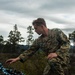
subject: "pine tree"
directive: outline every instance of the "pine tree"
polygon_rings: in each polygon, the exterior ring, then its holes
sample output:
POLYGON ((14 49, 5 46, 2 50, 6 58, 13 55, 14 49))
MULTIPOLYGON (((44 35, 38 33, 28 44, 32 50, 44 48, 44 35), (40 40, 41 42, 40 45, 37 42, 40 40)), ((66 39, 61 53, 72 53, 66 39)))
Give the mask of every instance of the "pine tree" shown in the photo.
POLYGON ((27 45, 29 45, 30 46, 33 42, 34 41, 33 36, 34 33, 33 32, 34 28, 33 30, 32 26, 28 26, 27 29, 28 31, 26 32, 30 34, 28 35, 27 40, 27 45))
POLYGON ((3 44, 4 40, 2 35, 0 35, 0 45, 3 44))
POLYGON ((9 44, 12 44, 13 49, 15 50, 16 46, 20 43, 18 42, 24 42, 25 41, 23 37, 21 37, 21 34, 18 30, 17 25, 16 23, 14 27, 12 32, 12 30, 11 30, 8 37, 9 38, 8 41, 9 44))

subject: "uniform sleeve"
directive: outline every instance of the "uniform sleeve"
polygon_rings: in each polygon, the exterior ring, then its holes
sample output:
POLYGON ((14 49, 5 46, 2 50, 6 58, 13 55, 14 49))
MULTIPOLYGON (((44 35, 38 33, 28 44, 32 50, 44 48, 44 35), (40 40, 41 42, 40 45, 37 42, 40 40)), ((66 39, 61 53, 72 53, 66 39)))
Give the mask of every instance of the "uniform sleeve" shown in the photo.
POLYGON ((69 55, 68 52, 69 54, 70 44, 69 39, 67 37, 60 29, 58 33, 57 32, 58 36, 58 40, 60 44, 60 47, 56 52, 59 58, 64 59, 64 57, 69 55))
POLYGON ((35 40, 32 45, 29 49, 24 51, 23 53, 19 55, 20 61, 23 62, 27 60, 29 58, 37 51, 39 47, 38 46, 37 40, 35 40))

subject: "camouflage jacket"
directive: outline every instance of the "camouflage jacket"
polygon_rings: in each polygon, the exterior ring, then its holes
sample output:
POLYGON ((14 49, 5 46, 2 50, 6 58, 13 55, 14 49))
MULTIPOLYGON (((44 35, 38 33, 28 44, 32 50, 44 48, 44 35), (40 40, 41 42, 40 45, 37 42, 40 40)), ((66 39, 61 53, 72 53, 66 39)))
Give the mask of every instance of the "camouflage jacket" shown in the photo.
POLYGON ((48 36, 47 37, 43 37, 42 35, 37 39, 36 39, 30 48, 22 53, 23 54, 19 54, 21 55, 19 56, 22 61, 24 61, 28 59, 30 57, 38 50, 39 50, 40 47, 44 52, 45 52, 46 56, 50 53, 56 52, 59 58, 63 59, 63 61, 65 57, 68 57, 68 52, 70 47, 69 40, 65 34, 59 29, 49 29, 48 36))

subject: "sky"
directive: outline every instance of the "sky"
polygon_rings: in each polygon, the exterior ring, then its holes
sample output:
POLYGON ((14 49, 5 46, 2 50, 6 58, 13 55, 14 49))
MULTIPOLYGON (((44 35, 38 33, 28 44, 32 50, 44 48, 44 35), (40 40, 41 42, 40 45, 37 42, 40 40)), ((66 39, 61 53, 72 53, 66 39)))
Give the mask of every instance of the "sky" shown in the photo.
MULTIPOLYGON (((0 0, 0 35, 2 35, 6 41, 8 38, 8 36, 10 31, 13 30, 14 25, 17 24, 18 29, 24 38, 26 40, 27 38, 28 33, 27 32, 27 27, 30 25, 32 25, 32 21, 40 17, 40 18, 44 18, 46 22, 48 28, 52 29, 53 28, 60 28, 68 37, 68 34, 73 32, 75 29, 75 0, 0 0)), ((34 34, 34 38, 35 40, 38 36, 35 32, 34 34)), ((23 43, 24 44, 26 44, 26 41, 23 43)))

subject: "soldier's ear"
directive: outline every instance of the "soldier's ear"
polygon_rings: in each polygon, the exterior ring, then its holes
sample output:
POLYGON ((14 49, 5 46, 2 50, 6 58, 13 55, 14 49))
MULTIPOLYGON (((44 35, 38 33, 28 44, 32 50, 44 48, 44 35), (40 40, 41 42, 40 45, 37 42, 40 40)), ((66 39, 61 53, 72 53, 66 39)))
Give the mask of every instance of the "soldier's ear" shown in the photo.
POLYGON ((44 28, 44 25, 41 25, 42 28, 44 28))

